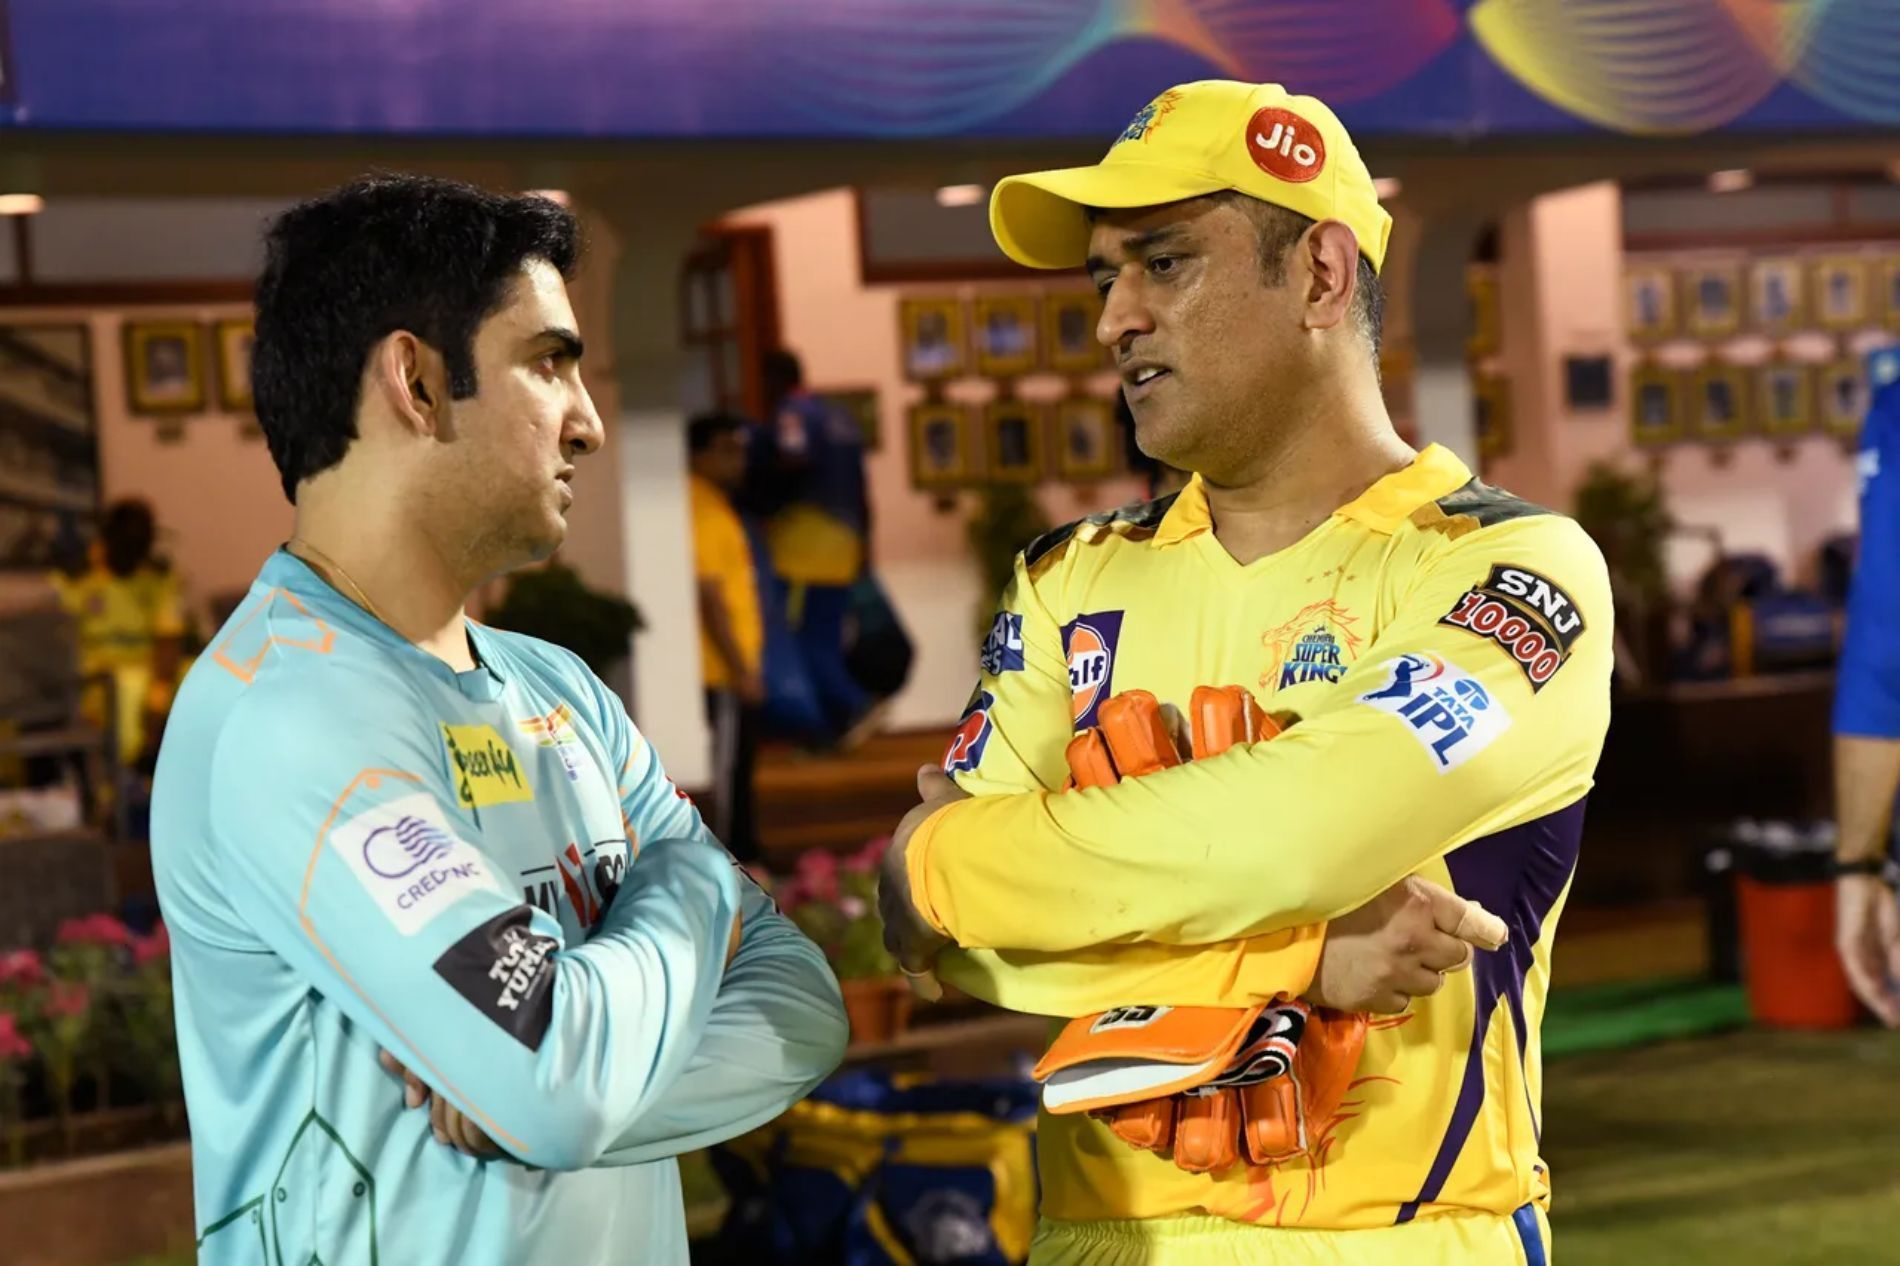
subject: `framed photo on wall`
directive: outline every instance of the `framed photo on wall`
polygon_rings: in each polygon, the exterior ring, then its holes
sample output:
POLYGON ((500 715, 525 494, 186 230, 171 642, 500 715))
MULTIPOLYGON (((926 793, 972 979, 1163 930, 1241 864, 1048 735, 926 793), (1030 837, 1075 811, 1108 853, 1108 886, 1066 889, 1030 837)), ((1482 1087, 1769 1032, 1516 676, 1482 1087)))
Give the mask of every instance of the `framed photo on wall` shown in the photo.
POLYGON ((1653 362, 1644 362, 1631 371, 1630 382, 1631 433, 1633 442, 1641 446, 1666 444, 1679 439, 1683 430, 1682 377, 1677 371, 1653 362))
POLYGON ((1866 260, 1852 256, 1839 256, 1820 259, 1813 269, 1813 304, 1819 324, 1824 328, 1835 331, 1856 329, 1868 322, 1866 260))
POLYGON ((986 477, 993 482, 1035 483, 1042 479, 1045 472, 1043 446, 1043 415, 1041 406, 1017 399, 998 399, 983 407, 985 449, 987 456, 986 477))
POLYGON ((1737 439, 1748 433, 1751 424, 1748 373, 1745 368, 1713 358, 1694 371, 1690 411, 1693 434, 1699 439, 1725 441, 1737 439))
POLYGON ((1697 265, 1684 272, 1684 299, 1687 310, 1686 328, 1689 333, 1699 338, 1725 338, 1736 333, 1741 328, 1742 308, 1741 270, 1735 264, 1697 265))
POLYGON ((1803 328, 1807 322, 1806 285, 1801 261, 1792 257, 1757 260, 1749 269, 1749 323, 1756 331, 1772 336, 1783 336, 1803 328))
POLYGON ((1098 396, 1073 396, 1054 405, 1057 474, 1065 480, 1088 481, 1106 477, 1115 471, 1120 443, 1112 401, 1098 396))
POLYGON ((861 444, 865 452, 876 452, 881 446, 881 423, 877 389, 868 387, 834 387, 814 389, 813 393, 842 413, 852 418, 857 425, 861 444))
POLYGON ((905 377, 912 381, 927 382, 963 376, 968 370, 964 309, 961 301, 953 297, 903 298, 899 306, 901 348, 905 377))
POLYGON ((1887 330, 1900 332, 1900 255, 1891 255, 1880 259, 1877 270, 1881 300, 1881 321, 1887 330))
POLYGON ((1822 367, 1819 388, 1821 420, 1826 431, 1837 436, 1855 439, 1859 434, 1868 408, 1868 394, 1864 374, 1864 365, 1860 358, 1850 355, 1840 357, 1822 367))
POLYGON ((204 327, 195 322, 182 320, 127 321, 124 329, 128 411, 137 414, 153 416, 199 413, 205 409, 207 397, 204 327))
POLYGON ((1507 455, 1513 448, 1513 433, 1508 379, 1496 374, 1479 374, 1473 382, 1473 400, 1478 451, 1482 459, 1507 455))
POLYGON ((226 412, 248 413, 254 410, 251 382, 251 355, 254 338, 254 322, 250 317, 219 320, 214 327, 220 408, 226 412))
POLYGON ((925 402, 911 407, 908 416, 911 478, 914 486, 921 489, 951 489, 970 482, 979 472, 970 409, 963 405, 925 402))
POLYGON ((1629 336, 1633 341, 1645 343, 1661 342, 1675 336, 1677 332, 1675 293, 1673 273, 1666 267, 1647 265, 1629 268, 1625 277, 1626 317, 1629 336))
POLYGON ((1769 434, 1779 436, 1796 436, 1810 432, 1814 423, 1814 375, 1810 365, 1786 360, 1773 360, 1755 367, 1755 402, 1758 425, 1769 434))
POLYGON ((979 373, 989 377, 1013 378, 1034 372, 1038 367, 1037 335, 1038 331, 1036 299, 1032 296, 986 296, 975 300, 976 367, 979 373))
POLYGON ((1042 339, 1046 367, 1057 373, 1084 374, 1103 369, 1108 362, 1107 351, 1097 340, 1095 332, 1101 313, 1102 301, 1093 291, 1047 295, 1042 302, 1042 339))

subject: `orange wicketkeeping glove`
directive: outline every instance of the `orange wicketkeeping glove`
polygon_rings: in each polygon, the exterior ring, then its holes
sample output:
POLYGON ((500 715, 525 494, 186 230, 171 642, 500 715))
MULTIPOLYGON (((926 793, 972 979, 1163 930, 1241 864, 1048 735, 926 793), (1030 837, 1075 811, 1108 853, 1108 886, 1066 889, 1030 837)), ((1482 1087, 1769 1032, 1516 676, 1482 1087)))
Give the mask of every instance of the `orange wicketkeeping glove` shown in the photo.
MULTIPOLYGON (((1034 1070, 1050 1113, 1088 1112, 1107 1122, 1118 1137, 1133 1146, 1170 1155, 1177 1166, 1190 1172, 1220 1172, 1242 1162, 1262 1164, 1303 1152, 1315 1130, 1337 1110, 1356 1068, 1366 1035, 1366 1017, 1283 999, 1247 1008, 1130 1006, 1072 1020, 1034 1070)), ((1184 763, 1178 726, 1147 691, 1126 691, 1101 704, 1098 726, 1077 735, 1067 749, 1072 788, 1103 786, 1184 763)), ((1242 686, 1196 688, 1190 701, 1189 756, 1200 760, 1239 744, 1270 740, 1281 731, 1242 686)))

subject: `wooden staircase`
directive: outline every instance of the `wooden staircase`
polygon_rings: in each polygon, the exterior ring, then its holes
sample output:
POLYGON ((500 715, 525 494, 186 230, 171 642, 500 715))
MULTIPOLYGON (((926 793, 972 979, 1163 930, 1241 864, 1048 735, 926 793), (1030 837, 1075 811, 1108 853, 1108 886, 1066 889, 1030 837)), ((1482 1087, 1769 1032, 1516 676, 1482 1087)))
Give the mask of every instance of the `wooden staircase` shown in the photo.
POLYGON ((769 746, 760 753, 755 781, 761 846, 774 870, 786 867, 798 853, 815 847, 843 853, 855 851, 873 838, 891 833, 904 813, 919 803, 914 782, 918 766, 940 761, 946 741, 945 732, 933 730, 875 737, 847 755, 813 756, 788 748, 769 746))

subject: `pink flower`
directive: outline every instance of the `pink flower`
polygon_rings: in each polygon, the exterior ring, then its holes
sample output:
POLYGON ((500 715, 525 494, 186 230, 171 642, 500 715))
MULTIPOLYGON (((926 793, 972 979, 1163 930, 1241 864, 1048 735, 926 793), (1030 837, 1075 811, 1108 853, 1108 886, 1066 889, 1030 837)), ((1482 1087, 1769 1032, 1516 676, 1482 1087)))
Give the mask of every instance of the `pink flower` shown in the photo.
POLYGON ((809 849, 800 855, 796 868, 796 878, 801 881, 809 896, 818 900, 830 902, 837 900, 839 863, 835 855, 821 849, 809 849))
POLYGON ((863 848, 847 859, 848 869, 867 873, 876 871, 891 846, 892 838, 887 835, 870 840, 863 848))
POLYGON ((133 934, 120 920, 109 914, 99 913, 80 919, 69 919, 61 923, 56 939, 59 944, 94 944, 109 947, 129 946, 134 940, 133 934))
POLYGON ((0 955, 0 987, 36 988, 45 982, 45 970, 39 955, 33 951, 22 949, 0 955))
POLYGON ((43 1005, 44 1014, 50 1019, 59 1019, 83 1015, 90 1006, 90 991, 83 985, 57 981, 52 986, 43 1005))
POLYGON ((171 948, 168 930, 161 920, 156 924, 153 932, 150 936, 133 939, 133 959, 135 966, 144 966, 151 962, 168 958, 171 948))
POLYGON ((0 1063, 28 1059, 33 1053, 31 1044, 18 1030, 15 1016, 9 1012, 0 1012, 0 1063))

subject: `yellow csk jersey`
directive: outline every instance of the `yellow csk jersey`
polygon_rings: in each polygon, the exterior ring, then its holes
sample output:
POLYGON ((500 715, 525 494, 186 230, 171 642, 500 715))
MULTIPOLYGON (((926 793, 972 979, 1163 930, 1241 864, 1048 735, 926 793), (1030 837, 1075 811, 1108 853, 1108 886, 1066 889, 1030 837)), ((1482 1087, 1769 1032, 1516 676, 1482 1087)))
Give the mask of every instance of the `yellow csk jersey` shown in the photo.
POLYGON ((1155 1256, 1112 1251, 1114 1223, 1139 1236, 1161 1219, 1231 1234, 1284 1227, 1275 1251, 1313 1232, 1334 1243, 1312 1261, 1542 1261, 1483 1228, 1539 1225, 1549 1191, 1540 1155, 1540 1035, 1553 935, 1577 858, 1584 803, 1608 724, 1613 608, 1600 552, 1576 524, 1477 481, 1452 453, 1435 445, 1340 509, 1298 543, 1243 567, 1219 545, 1199 478, 1174 498, 1088 519, 1048 535, 1023 552, 983 650, 981 679, 944 762, 972 798, 939 811, 913 836, 906 862, 921 911, 960 945, 939 962, 944 978, 1010 1010, 1068 1018, 1126 1004, 1245 1005, 1309 988, 1328 921, 1413 873, 1478 900, 1509 923, 1511 941, 1399 1016, 1375 1018, 1351 1093, 1302 1158, 1201 1176, 1122 1143, 1086 1115, 1042 1116, 1038 1147, 1045 1222, 1081 1226, 1067 1251, 1033 1260, 1226 1260, 1227 1251, 1155 1256), (1276 739, 1109 787, 1065 792, 1065 744, 1109 696, 1137 687, 1184 709, 1196 685, 1243 683, 1290 729, 1276 739), (1360 1229, 1419 1230, 1404 1242, 1360 1229))

